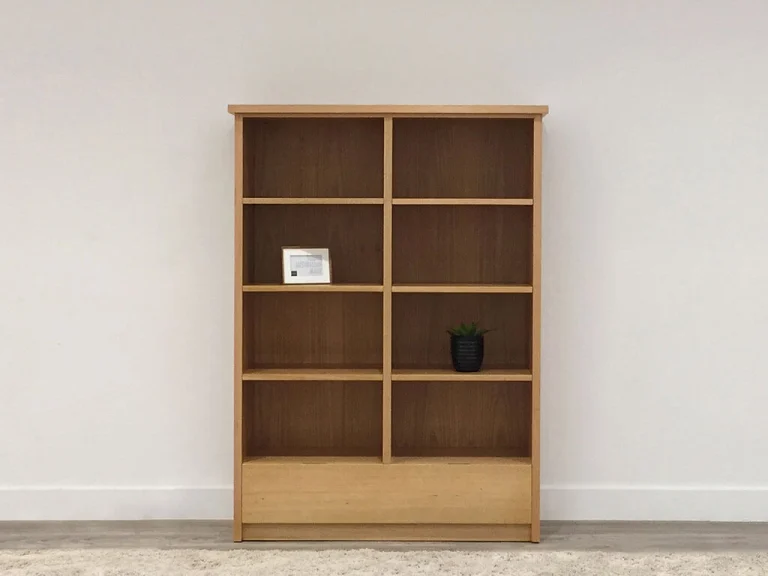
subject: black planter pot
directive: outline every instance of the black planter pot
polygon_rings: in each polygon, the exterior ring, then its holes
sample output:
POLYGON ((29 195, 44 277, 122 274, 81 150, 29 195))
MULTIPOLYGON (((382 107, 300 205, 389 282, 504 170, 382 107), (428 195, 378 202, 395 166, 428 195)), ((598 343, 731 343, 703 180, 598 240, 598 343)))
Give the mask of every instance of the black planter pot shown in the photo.
POLYGON ((451 353, 454 369, 458 372, 478 372, 481 368, 484 355, 484 341, 483 336, 461 336, 451 335, 451 353))

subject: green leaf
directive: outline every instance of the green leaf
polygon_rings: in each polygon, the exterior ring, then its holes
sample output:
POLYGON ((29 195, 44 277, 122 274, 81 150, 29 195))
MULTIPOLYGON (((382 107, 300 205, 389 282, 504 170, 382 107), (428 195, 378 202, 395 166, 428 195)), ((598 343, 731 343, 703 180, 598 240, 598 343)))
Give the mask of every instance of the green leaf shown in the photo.
POLYGON ((482 329, 478 327, 477 321, 474 321, 469 324, 463 322, 452 328, 448 328, 447 331, 451 336, 464 336, 468 337, 477 336, 481 336, 490 331, 489 329, 482 329))

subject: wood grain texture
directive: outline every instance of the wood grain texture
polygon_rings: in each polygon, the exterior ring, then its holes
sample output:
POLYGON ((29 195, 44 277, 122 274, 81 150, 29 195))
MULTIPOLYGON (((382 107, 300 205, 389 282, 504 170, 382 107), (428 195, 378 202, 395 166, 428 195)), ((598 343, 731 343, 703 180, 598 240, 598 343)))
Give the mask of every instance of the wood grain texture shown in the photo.
POLYGON ((391 406, 392 384, 392 236, 393 215, 392 210, 392 140, 393 122, 391 118, 384 118, 383 188, 384 192, 383 237, 383 284, 384 288, 383 299, 382 335, 383 345, 383 389, 382 424, 383 428, 382 441, 382 455, 384 463, 389 463, 391 459, 391 435, 392 419, 391 406))
POLYGON ((532 425, 531 447, 532 461, 532 487, 531 491, 532 505, 531 538, 533 542, 540 542, 540 377, 541 355, 541 273, 542 207, 541 194, 542 160, 543 153, 542 144, 542 121, 538 118, 534 124, 533 145, 534 153, 533 176, 533 196, 534 200, 533 215, 533 262, 532 333, 532 425))
POLYGON ((257 382, 244 384, 245 452, 247 456, 380 456, 381 444, 381 384, 377 382, 257 382))
POLYGON ((229 113, 246 116, 265 117, 297 116, 302 117, 368 117, 391 116, 395 117, 422 116, 456 116, 529 117, 542 116, 548 114, 548 106, 542 105, 277 105, 261 104, 257 105, 233 104, 228 106, 229 113))
POLYGON ((393 218, 393 280, 395 284, 532 284, 532 212, 530 207, 452 206, 395 206, 393 218))
POLYGON ((309 464, 251 460, 243 465, 243 517, 245 522, 301 524, 305 523, 334 524, 362 523, 379 524, 509 524, 530 522, 530 464, 501 459, 493 462, 485 460, 472 465, 434 462, 427 466, 404 461, 388 465, 364 462, 344 462, 324 464, 309 464))
POLYGON ((383 121, 375 119, 277 119, 273 118, 261 119, 245 119, 244 197, 329 198, 333 197, 362 198, 382 198, 382 169, 383 121))
POLYGON ((447 456, 425 457, 420 456, 416 457, 410 456, 393 458, 393 462, 397 464, 403 464, 429 466, 435 464, 457 464, 464 465, 487 464, 494 464, 498 465, 513 464, 530 466, 531 462, 530 458, 524 457, 508 457, 490 456, 486 457, 480 456, 447 456))
POLYGON ((493 284, 398 284, 393 286, 393 292, 402 293, 462 293, 466 294, 479 293, 492 293, 521 294, 532 293, 533 289, 531 285, 493 284))
POLYGON ((318 524, 245 524, 243 530, 244 540, 281 541, 291 540, 308 541, 402 541, 486 542, 524 542, 530 540, 530 526, 526 524, 508 525, 494 525, 482 524, 472 525, 450 524, 318 524))
POLYGON ((310 465, 325 464, 356 463, 381 463, 381 458, 376 456, 344 456, 328 455, 322 456, 311 455, 307 456, 257 456, 247 457, 244 462, 248 463, 265 464, 269 463, 278 464, 312 464, 310 465))
POLYGON ((272 368, 270 369, 253 369, 245 370, 242 377, 243 381, 378 381, 382 381, 382 369, 331 369, 327 368, 313 369, 288 369, 272 368))
POLYGON ((533 199, 508 199, 486 198, 396 198, 392 200, 394 205, 480 205, 503 206, 533 206, 533 199))
POLYGON ((383 281, 383 220, 381 207, 375 206, 286 205, 282 206, 248 206, 244 207, 245 223, 245 248, 244 271, 246 284, 282 284, 282 248, 291 246, 318 247, 328 248, 330 252, 333 284, 372 284, 381 285, 383 281))
MULTIPOLYGON (((529 384, 512 384, 504 382, 443 382, 396 382, 393 386, 393 456, 506 456, 529 457, 531 448, 531 389, 529 384)), ((530 496, 530 488, 525 492, 530 496)))
POLYGON ((501 369, 484 369, 479 372, 471 373, 463 373, 450 369, 394 369, 392 375, 393 381, 435 381, 484 382, 488 381, 497 382, 530 382, 533 378, 530 370, 501 369))
POLYGON ((394 124, 394 165, 393 194, 395 198, 519 198, 532 199, 531 167, 532 163, 532 120, 458 119, 433 119, 395 119, 394 124))
POLYGON ((243 204, 248 205, 383 205, 383 198, 298 198, 243 198, 243 204))
POLYGON ((379 293, 383 292, 383 286, 375 284, 309 284, 305 285, 295 284, 256 284, 252 285, 243 285, 243 292, 347 292, 374 292, 379 293))
POLYGON ((484 339, 485 355, 483 369, 529 370, 531 358, 531 294, 394 294, 393 305, 393 332, 396 336, 393 340, 393 367, 397 370, 412 369, 430 369, 451 370, 450 339, 445 330, 462 322, 477 321, 481 327, 493 329, 484 339))
POLYGON ((283 368, 382 369, 382 298, 380 294, 350 293, 246 293, 244 297, 244 360, 246 369, 283 368))
POLYGON ((243 216, 241 203, 243 195, 243 118, 236 118, 234 130, 235 138, 235 175, 234 206, 235 210, 234 219, 234 311, 234 407, 234 464, 233 541, 242 541, 241 497, 242 493, 241 475, 243 452, 242 392, 241 383, 243 364, 243 324, 242 320, 243 298, 242 290, 243 280, 243 216))

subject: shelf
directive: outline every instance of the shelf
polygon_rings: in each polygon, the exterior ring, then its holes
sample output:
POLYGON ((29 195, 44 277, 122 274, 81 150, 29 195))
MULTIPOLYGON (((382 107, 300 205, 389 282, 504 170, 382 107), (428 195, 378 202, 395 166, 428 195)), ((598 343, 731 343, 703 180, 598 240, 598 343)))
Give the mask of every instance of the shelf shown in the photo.
POLYGON ((508 117, 512 118, 523 117, 546 116, 549 110, 549 106, 541 105, 443 105, 439 106, 425 105, 271 105, 238 105, 228 105, 228 113, 250 117, 265 117, 269 118, 282 117, 316 118, 321 117, 381 117, 385 116, 402 117, 425 117, 429 118, 440 117, 508 117))
MULTIPOLYGON (((336 198, 330 197, 306 198, 298 197, 294 198, 288 197, 252 197, 243 199, 243 204, 248 205, 371 205, 384 205, 384 198, 346 198, 340 197, 336 198)), ((503 206, 533 206, 533 199, 466 198, 396 198, 391 202, 395 205, 480 205, 503 206)))
POLYGON ((438 204, 447 199, 455 199, 457 204, 470 204, 461 200, 485 202, 489 199, 530 201, 533 197, 533 120, 490 121, 483 119, 459 119, 434 118, 430 119, 395 119, 393 129, 393 201, 409 200, 421 204, 424 199, 433 198, 438 204))
POLYGON ((313 292, 351 292, 355 293, 379 292, 383 292, 383 286, 375 284, 259 284, 255 285, 243 285, 243 292, 313 292))
POLYGON ((395 284, 392 290, 397 293, 494 293, 523 294, 532 293, 533 289, 531 285, 477 284, 395 284))
POLYGON ((243 121, 243 164, 242 169, 243 195, 246 202, 251 199, 257 202, 273 195, 278 203, 287 198, 294 198, 300 203, 333 197, 344 199, 370 198, 383 202, 383 121, 379 119, 263 118, 251 118, 243 121))
POLYGON ((325 205, 383 205, 384 201, 383 198, 328 198, 324 197, 312 198, 294 197, 296 198, 284 197, 254 197, 250 198, 243 198, 243 204, 248 205, 316 205, 320 204, 325 205))
MULTIPOLYGON (((455 382, 460 380, 451 369, 449 346, 450 339, 445 330, 461 322, 477 322, 479 326, 494 330, 485 337, 484 347, 485 371, 478 373, 467 374, 465 380, 488 378, 482 374, 492 374, 491 369, 503 369, 495 381, 517 376, 519 370, 529 370, 531 366, 531 311, 532 299, 530 295, 437 293, 398 293, 392 297, 392 334, 397 335, 392 340, 392 366, 400 372, 416 372, 424 370, 439 377, 449 375, 455 382)), ((362 366, 368 362, 358 361, 362 366)))
POLYGON ((291 246, 298 247, 321 247, 329 249, 332 262, 332 276, 334 284, 383 284, 383 209, 381 205, 362 204, 354 205, 343 203, 343 198, 341 203, 308 204, 287 203, 280 205, 268 204, 243 206, 243 283, 247 285, 283 284, 283 269, 282 248, 291 246))
POLYGON ((243 381, 324 381, 383 381, 382 369, 362 368, 337 369, 331 368, 265 368, 263 369, 253 369, 245 370, 243 374, 243 381))
POLYGON ((422 464, 426 465, 439 464, 445 464, 470 465, 474 464, 518 466, 531 467, 531 458, 525 457, 483 456, 472 457, 472 456, 436 456, 422 457, 414 456, 412 457, 393 457, 392 464, 396 465, 400 464, 415 465, 422 464))
POLYGON ((394 382, 392 388, 392 457, 441 458, 459 458, 464 459, 484 457, 521 458, 531 457, 532 386, 526 384, 517 385, 496 381, 480 383, 465 381, 424 381, 394 382))
POLYGON ((532 285, 533 271, 532 263, 533 221, 531 205, 510 209, 501 209, 497 206, 472 204, 458 205, 410 205, 393 206, 392 275, 394 284, 509 285, 532 285))
MULTIPOLYGON (((534 291, 531 285, 475 284, 398 284, 393 286, 392 291, 396 293, 452 293, 465 294, 480 293, 503 294, 529 294, 534 291)), ((243 286, 243 292, 263 293, 286 292, 340 292, 363 293, 383 293, 383 286, 378 284, 253 284, 243 286)))
MULTIPOLYGON (((309 370, 307 377, 321 380, 324 375, 355 373, 371 376, 373 368, 379 374, 383 365, 383 335, 381 327, 383 300, 381 293, 331 292, 304 291, 300 292, 250 292, 243 294, 243 370, 280 369, 284 371, 309 370)), ((352 375, 345 379, 355 379, 352 375)))
POLYGON ((244 459, 243 465, 269 465, 292 464, 307 464, 311 465, 334 464, 370 464, 381 463, 381 458, 377 457, 359 456, 268 456, 264 457, 248 457, 244 459))
MULTIPOLYGON (((295 374, 286 370, 262 376, 299 378, 299 381, 264 381, 242 386, 243 418, 243 457, 248 458, 280 458, 287 457, 306 458, 380 457, 382 450, 382 385, 380 381, 332 381, 333 374, 317 370, 315 374, 295 374), (314 377, 315 381, 301 380, 302 376, 314 377), (317 374, 327 379, 317 381, 317 374)), ((350 374, 339 374, 339 378, 347 378, 350 374)))
MULTIPOLYGON (((384 205, 384 198, 331 198, 321 197, 317 198, 265 197, 254 197, 250 198, 243 198, 243 204, 250 205, 384 205)), ((396 198, 391 201, 395 205, 478 205, 501 206, 533 206, 533 199, 468 198, 396 198)))
POLYGON ((500 369, 488 369, 473 373, 465 373, 457 372, 451 369, 393 369, 392 374, 392 381, 431 382, 478 382, 482 381, 493 382, 532 382, 532 373, 528 370, 500 369))
MULTIPOLYGON (((355 368, 343 369, 319 368, 266 368, 246 370, 243 375, 243 381, 383 381, 382 371, 378 369, 355 368)), ((526 370, 489 369, 474 373, 462 373, 449 369, 394 369, 392 373, 392 381, 432 382, 449 381, 469 382, 476 381, 503 382, 524 382, 532 380, 531 372, 526 370)))
MULTIPOLYGON (((243 466, 281 465, 304 464, 310 465, 361 464, 365 465, 376 464, 382 464, 381 458, 365 456, 267 456, 263 457, 245 457, 243 466)), ((471 464, 522 466, 531 466, 531 459, 524 457, 482 456, 475 457, 469 456, 439 456, 437 457, 396 457, 392 459, 392 465, 414 465, 449 464, 464 465, 471 464)))
POLYGON ((393 198, 393 205, 478 205, 501 206, 533 206, 533 199, 509 198, 393 198))

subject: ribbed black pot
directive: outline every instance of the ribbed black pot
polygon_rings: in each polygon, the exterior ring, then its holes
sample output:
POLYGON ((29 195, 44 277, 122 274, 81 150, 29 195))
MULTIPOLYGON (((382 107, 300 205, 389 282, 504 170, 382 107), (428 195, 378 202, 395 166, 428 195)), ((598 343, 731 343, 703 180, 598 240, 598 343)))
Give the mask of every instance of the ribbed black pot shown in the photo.
POLYGON ((454 369, 458 372, 478 372, 481 368, 484 355, 484 341, 483 336, 461 336, 451 335, 451 353, 454 369))

